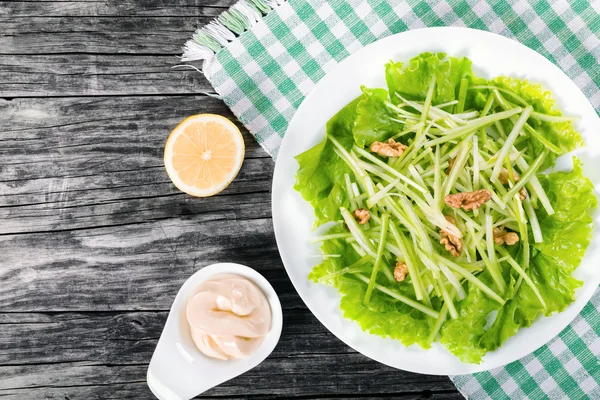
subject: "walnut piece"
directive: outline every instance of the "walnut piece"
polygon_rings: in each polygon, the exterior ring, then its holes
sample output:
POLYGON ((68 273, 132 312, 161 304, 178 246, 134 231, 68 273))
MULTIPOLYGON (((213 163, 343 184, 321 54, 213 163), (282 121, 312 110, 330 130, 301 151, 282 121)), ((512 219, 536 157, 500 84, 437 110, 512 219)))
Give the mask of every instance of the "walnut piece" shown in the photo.
MULTIPOLYGON (((498 177, 499 180, 501 184, 506 185, 509 183, 509 178, 507 169, 503 169, 500 173, 498 177)), ((526 188, 521 188, 519 192, 519 196, 522 201, 527 197, 527 193, 525 189, 526 188)), ((519 177, 516 173, 513 173, 514 183, 518 182, 520 178, 519 177)))
POLYGON ((397 262, 394 269, 394 277, 397 282, 401 282, 405 280, 407 275, 408 275, 408 268, 405 264, 401 262, 397 262))
POLYGON ((450 159, 449 164, 445 172, 446 175, 450 175, 452 169, 455 163, 456 159, 456 157, 454 157, 450 159))
POLYGON ((370 215, 369 211, 363 208, 358 208, 360 209, 356 209, 353 213, 353 215, 359 224, 365 224, 369 221, 370 217, 370 215))
POLYGON ((394 139, 390 138, 387 143, 377 141, 372 143, 370 147, 371 152, 376 153, 381 156, 392 157, 397 157, 401 156, 403 152, 407 149, 407 146, 399 142, 395 142, 394 139))
MULTIPOLYGON (((440 232, 441 238, 440 243, 444 245, 446 250, 450 252, 454 257, 459 257, 462 250, 462 239, 454 235, 447 231, 442 229, 440 232)), ((451 224, 455 225, 455 220, 451 217, 445 216, 446 220, 451 224)))
POLYGON ((495 244, 500 245, 505 245, 503 244, 512 245, 516 244, 519 240, 519 236, 514 232, 508 232, 502 227, 497 227, 493 229, 493 235, 495 244))
MULTIPOLYGON (((509 180, 509 177, 507 169, 504 168, 499 174, 498 177, 499 182, 504 185, 508 184, 509 180)), ((519 177, 516 173, 513 173, 514 183, 518 182, 520 178, 519 177)))
POLYGON ((462 208, 467 211, 477 209, 480 207, 491 198, 491 193, 485 189, 475 191, 471 192, 463 192, 449 195, 445 196, 444 200, 447 205, 454 208, 462 208))

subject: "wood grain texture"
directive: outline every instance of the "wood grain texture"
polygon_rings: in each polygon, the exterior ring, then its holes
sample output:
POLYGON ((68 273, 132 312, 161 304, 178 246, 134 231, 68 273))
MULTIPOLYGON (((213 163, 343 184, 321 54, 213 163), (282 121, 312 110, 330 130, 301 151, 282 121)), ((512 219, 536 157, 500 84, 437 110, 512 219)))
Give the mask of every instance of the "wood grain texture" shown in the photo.
POLYGON ((192 273, 213 262, 239 262, 256 268, 271 282, 281 299, 284 312, 282 339, 271 356, 255 369, 203 394, 203 398, 259 399, 282 398, 344 398, 461 399, 448 377, 426 376, 395 370, 359 355, 328 332, 303 305, 287 276, 278 254, 272 227, 270 193, 274 162, 238 122, 246 144, 246 159, 238 177, 223 193, 208 199, 192 198, 174 189, 163 168, 162 149, 169 132, 187 115, 211 112, 235 119, 222 101, 200 94, 213 91, 203 76, 195 72, 172 70, 183 44, 198 25, 205 23, 233 4, 234 0, 33 0, 0 2, 0 255, 0 397, 7 399, 152 399, 145 381, 146 369, 177 290, 192 273))
POLYGON ((209 16, 216 16, 234 4, 236 0, 130 0, 126 1, 116 0, 106 0, 102 1, 96 0, 63 0, 59 1, 37 0, 20 1, 12 0, 10 1, 0 1, 0 14, 12 18, 24 18, 40 16, 55 17, 84 17, 88 16, 121 18, 135 16, 184 16, 188 17, 209 16))
MULTIPOLYGON (((0 384, 0 393, 5 397, 14 398, 36 392, 52 393, 56 397, 82 398, 85 392, 98 397, 107 396, 118 398, 150 397, 145 382, 146 367, 167 315, 167 312, 101 312, 103 313, 0 314, 1 331, 0 336, 0 376, 5 377, 0 384), (11 351, 21 355, 17 364, 4 355, 6 343, 12 344, 11 351), (11 342, 11 338, 20 336, 26 338, 18 343, 11 342), (45 348, 44 353, 37 349, 41 344, 45 348), (93 329, 94 337, 86 337, 93 329)), ((373 396, 377 394, 397 395, 406 398, 422 398, 435 395, 439 398, 458 398, 444 396, 454 394, 453 387, 446 377, 429 376, 424 383, 423 376, 395 370, 381 365, 354 352, 325 330, 306 309, 287 312, 281 339, 273 353, 264 363, 249 372, 205 393, 203 397, 224 396, 288 397, 305 396, 307 386, 321 397, 373 396), (288 386, 273 385, 274 381, 292 379, 293 384, 288 386), (328 370, 326 378, 321 374, 328 370)))
POLYGON ((183 17, 173 16, 160 17, 148 16, 128 16, 120 18, 89 16, 83 17, 53 17, 39 16, 23 18, 11 18, 0 15, 0 54, 7 55, 63 54, 80 53, 122 54, 137 55, 141 54, 152 55, 180 55, 182 47, 197 27, 207 24, 214 16, 183 17))
POLYGON ((162 95, 166 94, 191 95, 209 92, 214 94, 214 90, 203 75, 192 69, 181 67, 180 59, 173 55, 142 55, 65 54, 61 55, 0 55, 0 98, 54 96, 67 97, 71 96, 162 95))

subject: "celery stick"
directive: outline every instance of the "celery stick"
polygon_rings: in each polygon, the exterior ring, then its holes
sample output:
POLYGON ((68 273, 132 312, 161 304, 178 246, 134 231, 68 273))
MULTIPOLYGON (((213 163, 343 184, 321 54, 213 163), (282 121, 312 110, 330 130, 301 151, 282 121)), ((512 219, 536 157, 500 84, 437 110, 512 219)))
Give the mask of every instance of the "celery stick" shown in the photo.
POLYGON ((476 247, 480 256, 484 262, 494 281, 500 292, 500 293, 504 294, 506 290, 506 284, 501 274, 500 268, 498 264, 491 262, 488 257, 485 250, 480 243, 476 243, 476 247))
POLYGON ((345 268, 322 277, 317 280, 317 282, 322 283, 326 282, 327 281, 334 277, 346 274, 352 274, 356 273, 367 272, 364 267, 360 268, 353 268, 345 267, 345 268))
POLYGON ((563 153, 563 151, 557 146, 547 139, 540 133, 529 125, 530 124, 525 124, 525 130, 529 133, 539 141, 548 149, 554 153, 559 155, 563 153))
POLYGON ((480 117, 483 117, 487 115, 491 109, 493 105, 494 101, 494 97, 493 94, 490 94, 482 111, 480 115, 480 117))
POLYGON ((405 257, 405 255, 401 250, 399 247, 395 246, 389 242, 385 244, 385 247, 386 249, 395 256, 399 258, 401 258, 405 257))
POLYGON ((438 279, 440 275, 440 270, 438 265, 431 259, 429 255, 428 255, 423 252, 415 245, 415 248, 419 257, 419 258, 425 267, 431 271, 432 275, 435 279, 438 279))
POLYGON ((411 117, 417 120, 419 120, 419 114, 412 113, 388 101, 385 101, 384 104, 389 108, 401 115, 407 117, 411 117))
MULTIPOLYGON (((359 267, 371 260, 372 260, 372 257, 368 256, 363 256, 362 258, 358 260, 354 263, 340 270, 327 275, 320 278, 317 280, 320 282, 328 280, 333 277, 344 274, 345 273, 352 273, 351 270, 355 270, 359 267)), ((352 271, 355 272, 364 272, 362 271, 352 271)))
POLYGON ((545 159, 548 154, 548 150, 546 148, 538 157, 530 167, 522 173, 519 180, 503 197, 503 201, 507 202, 524 187, 526 183, 530 182, 530 181, 535 175, 537 171, 541 166, 545 159))
POLYGON ((446 132, 445 135, 437 139, 425 143, 424 146, 429 147, 455 139, 459 138, 466 135, 474 132, 481 127, 494 123, 493 122, 508 118, 521 112, 522 108, 515 108, 510 110, 494 114, 469 121, 466 125, 455 128, 446 132))
POLYGON ((542 305, 545 310, 546 308, 546 304, 541 294, 536 286, 529 276, 514 259, 515 258, 511 257, 507 250, 501 247, 500 246, 498 250, 503 257, 517 272, 523 279, 526 283, 532 290, 542 305))
POLYGON ((337 234, 332 234, 317 236, 310 239, 309 238, 309 243, 315 243, 336 239, 345 239, 349 237, 352 237, 352 234, 348 233, 339 233, 337 234))
POLYGON ((430 343, 436 340, 438 334, 442 326, 446 321, 448 312, 448 307, 445 303, 441 309, 439 313, 439 316, 436 321, 432 329, 429 337, 428 338, 428 342, 430 343))
POLYGON ((485 224, 486 229, 485 234, 488 253, 488 258, 491 263, 498 266, 499 269, 498 264, 496 260, 496 255, 494 239, 493 234, 493 222, 492 217, 489 213, 489 207, 486 207, 485 224))
POLYGON ((479 148, 478 144, 479 140, 478 136, 474 136, 472 140, 473 140, 473 146, 472 150, 473 160, 473 190, 479 190, 480 186, 479 162, 479 148))
POLYGON ((444 183, 443 196, 448 195, 453 188, 456 182, 457 178, 459 174, 463 169, 468 157, 470 148, 469 147, 469 142, 465 142, 459 152, 455 160, 455 163, 444 183))
MULTIPOLYGON (((562 150, 557 146, 547 139, 533 128, 527 123, 524 124, 524 129, 539 141, 547 148, 554 153, 561 154, 562 150)), ((502 108, 506 110, 511 109, 511 107, 497 90, 495 90, 494 94, 502 108)), ((540 115, 545 115, 534 112, 531 113, 533 118, 535 114, 540 115)), ((514 124, 516 122, 511 118, 514 124)), ((554 121, 557 122, 563 122, 561 121, 554 121)))
POLYGON ((383 253, 387 237, 389 216, 388 214, 383 214, 381 217, 381 232, 378 245, 377 250, 375 261, 373 268, 368 286, 365 295, 364 300, 364 304, 368 305, 371 297, 373 288, 377 277, 377 274, 382 262, 383 253))
POLYGON ((396 139, 409 133, 415 132, 421 128, 421 126, 423 126, 425 125, 419 122, 418 124, 410 126, 408 129, 404 130, 397 134, 391 137, 391 139, 396 139))
POLYGON ((487 190, 491 193, 491 199, 497 204, 500 209, 504 209, 506 208, 506 204, 502 199, 498 197, 495 191, 486 179, 481 179, 480 182, 483 188, 487 190))
POLYGON ((443 299, 444 299, 444 304, 448 306, 448 310, 452 319, 457 319, 458 317, 458 313, 450 296, 444 284, 441 279, 438 278, 437 281, 438 287, 443 299))
POLYGON ((391 182, 397 179, 387 174, 383 171, 383 169, 373 164, 371 164, 362 160, 358 160, 357 164, 366 171, 371 173, 376 177, 384 180, 388 182, 391 182))
MULTIPOLYGON (((429 109, 429 113, 433 118, 435 120, 443 120, 449 127, 454 128, 458 126, 453 115, 453 114, 447 112, 440 109, 434 108, 429 109)), ((423 112, 423 105, 416 102, 411 101, 404 98, 398 93, 396 93, 396 96, 403 100, 409 106, 414 108, 421 113, 423 112)))
MULTIPOLYGON (((364 250, 355 242, 349 242, 351 241, 349 240, 354 238, 349 238, 347 239, 346 239, 356 252, 360 257, 368 256, 364 250)), ((370 255, 369 257, 371 257, 370 255)))
POLYGON ((427 136, 429 131, 432 126, 432 122, 425 127, 425 129, 418 132, 412 142, 409 146, 408 149, 403 152, 393 165, 394 168, 398 170, 403 170, 407 164, 412 162, 414 165, 414 158, 417 157, 416 151, 421 149, 421 145, 427 136))
POLYGON ((368 152, 362 149, 357 146, 353 146, 353 151, 357 153, 366 159, 370 161, 376 165, 382 168, 387 172, 392 174, 404 181, 408 185, 412 186, 421 192, 425 194, 426 189, 416 183, 395 169, 391 167, 374 156, 368 152))
POLYGON ((327 139, 333 143, 336 148, 338 154, 346 163, 353 171, 356 175, 362 178, 365 176, 364 172, 357 166, 354 160, 342 145, 332 136, 327 135, 327 139))
POLYGON ((418 271, 418 265, 414 258, 412 253, 409 249, 409 244, 392 221, 389 225, 389 227, 393 237, 404 256, 404 261, 407 266, 415 294, 417 300, 425 301, 426 305, 430 305, 430 301, 428 297, 424 296, 424 292, 418 271))
POLYGON ((457 293, 459 300, 463 300, 466 296, 466 294, 462 286, 458 280, 454 275, 449 269, 448 267, 441 263, 438 267, 442 272, 452 286, 453 286, 457 293))
POLYGON ((356 204, 356 200, 353 198, 357 196, 355 196, 352 188, 352 184, 350 180, 349 174, 345 173, 347 174, 344 174, 344 178, 347 196, 349 200, 351 207, 354 209, 358 208, 356 204))
POLYGON ((498 227, 506 224, 512 222, 516 221, 517 220, 511 217, 507 217, 507 218, 494 222, 493 227, 498 227))
POLYGON ((517 193, 515 196, 514 202, 518 211, 517 216, 517 222, 519 227, 521 246, 523 256, 522 259, 522 266, 525 270, 529 267, 530 259, 530 252, 528 232, 527 226, 527 222, 522 204, 517 193))
POLYGON ((345 154, 337 148, 333 151, 347 164, 354 174, 357 181, 362 187, 364 190, 368 190, 365 181, 368 177, 365 171, 364 171, 357 165, 355 161, 348 153, 345 154))
POLYGON ((434 107, 441 109, 449 106, 454 105, 458 103, 458 100, 451 100, 453 101, 444 102, 446 103, 439 104, 436 106, 434 107))
POLYGON ((437 145, 436 148, 434 159, 434 205, 431 207, 437 210, 441 210, 443 206, 443 201, 441 177, 440 149, 437 145))
POLYGON ((410 230, 415 229, 412 224, 404 213, 404 210, 399 209, 389 198, 384 198, 383 203, 386 207, 400 222, 403 225, 410 230))
MULTIPOLYGON (((532 175, 528 183, 528 186, 530 189, 537 197, 546 211, 548 215, 553 215, 554 211, 552 206, 541 184, 535 175, 532 175)), ((522 171, 529 169, 529 165, 522 156, 516 160, 517 164, 522 171)))
POLYGON ((421 176, 413 165, 409 165, 408 169, 411 176, 412 176, 413 180, 423 187, 426 187, 426 185, 421 176))
POLYGON ((500 125, 499 121, 495 121, 497 122, 494 122, 494 127, 498 133, 500 138, 504 140, 507 136, 505 131, 501 124, 500 125))
POLYGON ((357 184, 355 183, 353 183, 351 184, 352 192, 356 198, 360 197, 360 192, 357 184))
POLYGON ((459 114, 455 114, 455 116, 465 120, 469 120, 480 116, 480 112, 473 110, 471 111, 467 111, 459 114))
POLYGON ((431 106, 436 80, 436 75, 434 74, 431 79, 430 85, 428 89, 428 90, 421 114, 421 120, 420 122, 424 124, 427 120, 428 116, 431 106))
POLYGON ((373 246, 360 227, 352 214, 344 207, 340 207, 340 211, 345 222, 348 228, 357 242, 364 251, 369 255, 373 257, 377 257, 373 246))
POLYGON ((440 256, 437 256, 438 262, 443 263, 451 269, 455 271, 462 276, 467 280, 472 283, 485 293, 491 298, 500 303, 500 304, 504 304, 505 300, 495 292, 464 268, 455 263, 440 256))
POLYGON ((390 190, 394 189, 399 182, 400 182, 400 178, 397 178, 386 186, 375 193, 374 195, 367 199, 366 203, 369 208, 371 208, 375 206, 390 190))
MULTIPOLYGON (((431 308, 423 305, 409 298, 391 290, 379 284, 375 283, 374 288, 386 294, 391 297, 404 303, 434 318, 439 318, 439 313, 431 308)), ((364 282, 368 284, 370 280, 369 278, 357 272, 354 276, 355 276, 364 282)))
POLYGON ((468 87, 468 81, 466 78, 462 78, 460 83, 458 97, 458 103, 454 111, 455 114, 459 114, 463 112, 466 98, 466 95, 468 87))
MULTIPOLYGON (((409 160, 414 164, 418 164, 417 163, 421 162, 421 160, 429 154, 433 153, 432 152, 431 148, 425 148, 427 149, 423 149, 423 151, 413 159, 409 160)), ((393 166, 401 171, 404 167, 404 160, 401 158, 398 159, 402 161, 398 164, 396 164, 393 166)))
POLYGON ((428 238, 423 225, 421 221, 416 214, 412 206, 406 198, 400 196, 399 200, 407 217, 411 220, 413 228, 415 229, 421 243, 425 251, 429 253, 433 251, 432 245, 428 238))
POLYGON ((532 117, 542 121, 550 122, 555 123, 566 122, 570 122, 574 121, 578 119, 577 117, 563 116, 550 115, 537 112, 534 111, 532 114, 532 117))
POLYGON ((539 243, 543 243, 543 237, 540 225, 537 216, 529 198, 526 198, 523 202, 525 210, 531 226, 534 239, 534 242, 539 243))
POLYGON ((512 91, 508 89, 503 88, 491 85, 476 85, 470 87, 469 90, 477 90, 486 89, 494 91, 500 91, 506 93, 510 95, 518 101, 521 105, 526 106, 528 103, 521 97, 512 91))
POLYGON ((503 162, 505 157, 509 152, 515 140, 520 133, 523 128, 523 126, 529 117, 533 109, 531 106, 527 106, 523 111, 519 119, 508 136, 505 142, 497 156, 497 160, 491 175, 490 180, 494 181, 498 179, 498 176, 502 169, 503 162))

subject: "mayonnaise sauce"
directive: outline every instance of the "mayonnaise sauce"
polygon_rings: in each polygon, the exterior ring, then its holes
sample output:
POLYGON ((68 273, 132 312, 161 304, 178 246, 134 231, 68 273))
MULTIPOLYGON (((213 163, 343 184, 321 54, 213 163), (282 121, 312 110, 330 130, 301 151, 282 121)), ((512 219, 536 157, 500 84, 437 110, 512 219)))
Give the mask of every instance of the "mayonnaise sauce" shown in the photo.
POLYGON ((268 302, 262 291, 253 283, 244 277, 233 274, 219 274, 213 276, 201 283, 187 303, 186 310, 186 317, 189 324, 192 338, 197 348, 208 357, 226 360, 246 357, 253 353, 260 345, 271 327, 271 310, 268 302))

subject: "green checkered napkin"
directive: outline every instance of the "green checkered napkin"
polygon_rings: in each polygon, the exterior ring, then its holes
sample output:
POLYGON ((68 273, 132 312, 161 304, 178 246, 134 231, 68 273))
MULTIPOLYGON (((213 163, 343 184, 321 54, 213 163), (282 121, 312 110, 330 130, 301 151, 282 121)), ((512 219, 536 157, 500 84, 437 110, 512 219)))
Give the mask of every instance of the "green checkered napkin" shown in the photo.
MULTIPOLYGON (((542 54, 561 68, 579 87, 600 113, 600 0, 586 1, 478 1, 324 0, 242 0, 210 24, 199 29, 185 46, 182 61, 204 60, 204 73, 217 92, 268 153, 275 157, 289 122, 304 98, 322 77, 352 52, 379 39, 405 30, 436 26, 462 26, 494 32, 517 40, 542 54)), ((451 377, 459 390, 469 399, 492 398, 496 399, 551 398, 600 399, 600 290, 580 315, 556 338, 532 354, 501 368, 481 373, 451 377)))

